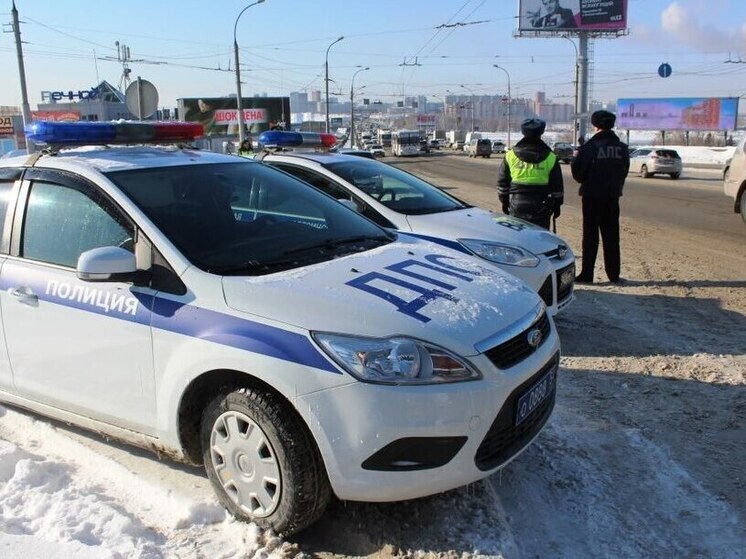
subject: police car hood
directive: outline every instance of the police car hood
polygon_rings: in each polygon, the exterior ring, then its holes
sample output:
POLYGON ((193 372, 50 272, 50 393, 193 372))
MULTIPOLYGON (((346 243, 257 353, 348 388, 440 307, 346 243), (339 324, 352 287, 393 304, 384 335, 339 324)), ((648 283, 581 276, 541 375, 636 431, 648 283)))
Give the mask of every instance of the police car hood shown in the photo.
POLYGON ((367 251, 300 268, 259 277, 223 277, 223 288, 227 304, 236 310, 308 330, 374 337, 409 336, 435 343, 465 356, 477 354, 475 345, 523 318, 541 303, 537 295, 519 280, 471 257, 401 234, 399 241, 367 251))
POLYGON ((485 209, 475 207, 443 213, 407 216, 407 220, 414 234, 445 245, 445 240, 470 239, 490 241, 521 247, 535 254, 541 254, 556 250, 559 245, 568 246, 560 237, 543 228, 519 219, 501 214, 496 214, 485 209))

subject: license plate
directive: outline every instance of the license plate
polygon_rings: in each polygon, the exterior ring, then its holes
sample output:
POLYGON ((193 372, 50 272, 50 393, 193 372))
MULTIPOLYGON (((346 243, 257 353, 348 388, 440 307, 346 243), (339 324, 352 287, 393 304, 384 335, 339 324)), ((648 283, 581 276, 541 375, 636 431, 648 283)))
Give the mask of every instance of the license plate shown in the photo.
POLYGON ((559 285, 558 289, 561 290, 574 282, 575 273, 574 266, 569 267, 571 268, 566 269, 560 274, 559 281, 559 285))
POLYGON ((554 364, 551 369, 519 398, 517 405, 515 424, 517 426, 527 419, 531 414, 552 392, 555 388, 558 365, 554 364))

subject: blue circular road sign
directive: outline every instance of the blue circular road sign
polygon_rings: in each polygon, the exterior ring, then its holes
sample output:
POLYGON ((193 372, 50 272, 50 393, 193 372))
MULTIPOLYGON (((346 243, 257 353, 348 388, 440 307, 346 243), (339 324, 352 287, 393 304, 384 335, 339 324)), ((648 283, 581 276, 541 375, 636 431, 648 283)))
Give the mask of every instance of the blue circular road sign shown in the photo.
POLYGON ((664 63, 659 66, 658 71, 659 76, 665 78, 670 76, 672 72, 672 68, 670 64, 666 63, 664 63))

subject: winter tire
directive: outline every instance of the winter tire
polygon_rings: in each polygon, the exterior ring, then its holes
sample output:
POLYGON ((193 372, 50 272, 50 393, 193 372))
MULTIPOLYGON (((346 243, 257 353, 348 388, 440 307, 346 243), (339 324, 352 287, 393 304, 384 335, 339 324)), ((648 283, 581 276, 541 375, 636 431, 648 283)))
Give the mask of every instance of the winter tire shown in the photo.
POLYGON ((318 520, 329 502, 331 491, 326 472, 317 448, 308 429, 294 410, 278 396, 270 392, 251 388, 237 388, 224 392, 207 405, 202 414, 201 437, 205 470, 219 499, 229 512, 238 518, 253 522, 265 529, 270 528, 286 536, 301 530, 318 520))
POLYGON ((675 172, 670 174, 671 179, 676 180, 680 178, 680 174, 679 172, 675 172))
POLYGON ((741 194, 740 203, 741 217, 745 224, 746 222, 746 192, 745 192, 741 194))
POLYGON ((641 168, 640 173, 643 179, 644 178, 649 178, 651 177, 651 173, 648 172, 648 169, 646 165, 642 165, 641 168))

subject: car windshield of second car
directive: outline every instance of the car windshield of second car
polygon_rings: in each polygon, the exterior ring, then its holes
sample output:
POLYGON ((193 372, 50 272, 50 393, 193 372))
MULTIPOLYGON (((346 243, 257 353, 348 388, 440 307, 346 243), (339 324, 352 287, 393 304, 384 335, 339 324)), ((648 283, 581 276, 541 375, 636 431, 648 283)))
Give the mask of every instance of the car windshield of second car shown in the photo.
POLYGON ((469 206, 447 194, 436 187, 398 168, 375 161, 363 161, 357 162, 346 161, 325 164, 325 167, 393 211, 408 215, 417 215, 438 213, 462 209, 469 206))
POLYGON ((151 168, 112 172, 107 174, 194 265, 208 272, 224 275, 261 275, 324 261, 347 254, 370 249, 392 241, 394 236, 321 192, 286 174, 263 165, 248 162, 242 163, 193 165, 180 167, 151 168))

